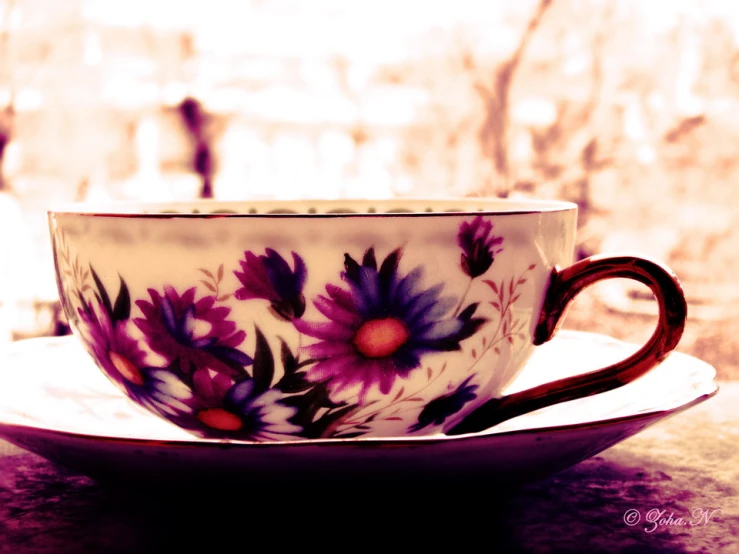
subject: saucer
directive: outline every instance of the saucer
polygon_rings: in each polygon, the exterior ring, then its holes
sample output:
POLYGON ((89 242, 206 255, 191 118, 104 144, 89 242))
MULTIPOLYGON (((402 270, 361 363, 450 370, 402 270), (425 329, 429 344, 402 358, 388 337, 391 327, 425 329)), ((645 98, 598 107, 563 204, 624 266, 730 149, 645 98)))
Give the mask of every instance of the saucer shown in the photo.
MULTIPOLYGON (((448 437, 439 435, 408 438, 362 438, 266 443, 199 439, 138 407, 120 393, 99 371, 74 336, 30 339, 13 343, 0 352, 0 438, 68 468, 95 478, 129 482, 166 484, 219 482, 245 485, 264 480, 307 480, 319 478, 432 478, 440 476, 479 476, 492 481, 515 483, 541 478, 588 458, 663 419, 704 401, 717 392, 714 368, 702 361, 676 351, 647 375, 620 388, 599 395, 555 405, 512 419, 481 433, 448 437)), ((563 330, 554 339, 538 348, 509 392, 575 374, 594 370, 624 358, 639 347, 603 335, 563 330)))

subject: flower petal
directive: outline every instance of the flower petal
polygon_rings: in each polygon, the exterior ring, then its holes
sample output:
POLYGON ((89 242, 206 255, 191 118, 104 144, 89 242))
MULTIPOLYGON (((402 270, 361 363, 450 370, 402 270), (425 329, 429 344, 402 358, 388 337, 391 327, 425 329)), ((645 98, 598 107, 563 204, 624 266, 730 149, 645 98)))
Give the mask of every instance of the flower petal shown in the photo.
POLYGON ((312 382, 320 382, 335 378, 342 380, 346 380, 359 382, 362 378, 360 373, 355 371, 360 360, 354 355, 340 355, 327 359, 323 360, 310 367, 306 375, 307 379, 312 382))
POLYGON ((448 319, 446 320, 439 321, 427 326, 424 330, 418 333, 416 337, 424 341, 430 341, 449 338, 460 331, 463 326, 463 322, 457 319, 448 319))
POLYGON ((301 320, 296 320, 293 325, 302 333, 311 337, 331 341, 342 341, 347 342, 351 340, 355 334, 354 330, 333 322, 320 323, 310 322, 305 322, 301 320))
POLYGON ((356 312, 356 307, 351 293, 337 286, 330 284, 326 284, 326 291, 335 303, 346 310, 356 312))
POLYGON ((356 351, 352 345, 346 342, 323 341, 315 344, 303 347, 301 350, 305 352, 309 357, 314 358, 323 359, 331 356, 342 355, 356 355, 356 351))
POLYGON ((425 311, 432 307, 436 303, 438 296, 443 289, 443 285, 438 285, 416 296, 408 303, 408 307, 404 318, 407 323, 411 324, 425 313, 425 311))
POLYGON ((314 305, 318 310, 322 314, 329 319, 345 326, 355 329, 360 326, 363 321, 361 315, 354 310, 349 310, 337 303, 323 296, 319 296, 314 302, 314 305))
POLYGON ((376 313, 382 304, 382 299, 380 294, 379 277, 376 269, 361 266, 359 274, 360 279, 359 286, 361 290, 365 305, 366 310, 370 313, 376 313))
POLYGON ((398 282, 394 289, 390 291, 388 301, 391 304, 396 303, 400 303, 405 305, 408 300, 413 296, 413 292, 418 288, 418 285, 423 275, 423 271, 420 266, 412 270, 408 275, 398 282))

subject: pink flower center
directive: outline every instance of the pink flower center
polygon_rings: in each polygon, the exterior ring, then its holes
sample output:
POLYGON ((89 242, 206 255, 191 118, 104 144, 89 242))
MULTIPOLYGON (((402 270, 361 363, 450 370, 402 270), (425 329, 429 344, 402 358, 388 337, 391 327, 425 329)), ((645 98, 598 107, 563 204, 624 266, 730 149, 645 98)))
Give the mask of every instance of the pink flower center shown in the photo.
POLYGON ((367 358, 381 358, 390 356, 406 343, 409 337, 409 333, 403 323, 397 319, 391 318, 375 319, 369 320, 362 324, 355 334, 352 342, 358 351, 367 358))
POLYGON ((110 361, 122 377, 133 384, 140 385, 144 385, 144 379, 136 365, 125 357, 115 352, 110 351, 108 355, 110 361))
POLYGON ((200 411, 196 414, 196 418, 208 427, 224 431, 238 431, 242 426, 242 420, 236 415, 221 408, 213 408, 200 411))

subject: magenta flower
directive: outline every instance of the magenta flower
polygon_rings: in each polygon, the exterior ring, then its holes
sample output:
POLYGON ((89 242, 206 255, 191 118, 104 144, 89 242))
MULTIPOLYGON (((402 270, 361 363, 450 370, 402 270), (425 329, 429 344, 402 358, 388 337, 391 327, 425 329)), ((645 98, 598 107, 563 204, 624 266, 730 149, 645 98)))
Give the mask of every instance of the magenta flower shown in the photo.
POLYGON ((248 378, 232 385, 226 392, 222 400, 218 405, 200 408, 194 415, 206 437, 216 435, 226 438, 245 440, 294 440, 303 429, 289 421, 296 414, 297 409, 284 405, 280 400, 284 397, 283 393, 275 389, 263 391, 258 390, 253 379, 248 378))
POLYGON ((237 329, 236 324, 228 319, 231 309, 227 307, 215 307, 215 297, 208 296, 195 300, 195 287, 186 290, 181 296, 172 286, 164 286, 164 296, 152 289, 147 290, 152 301, 139 300, 135 302, 144 317, 133 320, 143 333, 151 349, 165 358, 168 366, 176 361, 181 372, 186 375, 192 373, 199 368, 206 368, 233 377, 239 377, 246 373, 244 368, 253 362, 252 358, 236 348, 244 342, 246 336, 245 331, 237 329))
POLYGON ((83 337, 83 342, 94 357, 103 371, 114 384, 126 392, 132 398, 152 411, 176 422, 184 415, 191 412, 194 399, 192 392, 176 375, 164 368, 149 367, 145 362, 146 354, 130 336, 127 331, 130 320, 112 320, 105 307, 100 303, 96 309, 88 302, 83 309, 78 309, 81 319, 80 327, 83 337))
POLYGON ((302 428, 290 422, 297 410, 280 403, 284 393, 274 389, 263 391, 256 387, 254 380, 248 377, 236 382, 222 374, 212 372, 207 369, 198 369, 192 376, 193 387, 179 387, 175 376, 171 379, 161 379, 155 398, 160 404, 146 405, 179 425, 202 437, 247 440, 294 440, 302 428), (191 396, 186 403, 187 409, 178 409, 183 405, 172 406, 171 397, 174 392, 185 396, 189 390, 191 396))
POLYGON ((235 297, 240 300, 257 299, 264 299, 268 301, 276 313, 285 320, 302 317, 305 310, 305 299, 302 292, 307 274, 306 267, 301 257, 292 251, 294 269, 275 251, 268 248, 265 255, 258 256, 249 251, 244 252, 244 260, 240 261, 242 271, 233 271, 242 285, 235 293, 235 297))
POLYGON ((503 243, 503 237, 492 235, 493 223, 485 220, 481 216, 477 216, 470 222, 463 222, 460 226, 458 237, 458 244, 462 248, 461 261, 462 270, 473 279, 484 274, 492 265, 496 255, 502 252, 503 248, 497 248, 503 243))
POLYGON ((459 350, 461 341, 471 336, 485 320, 472 317, 478 305, 472 304, 455 317, 448 315, 456 303, 454 297, 441 297, 442 284, 429 288, 422 287, 423 270, 420 266, 404 276, 399 274, 398 267, 401 251, 397 250, 387 256, 379 268, 375 259, 374 248, 365 253, 361 266, 347 254, 342 278, 348 285, 348 290, 330 284, 326 286, 327 296, 319 296, 314 305, 329 320, 322 322, 306 322, 298 319, 293 324, 302 333, 319 340, 303 349, 308 356, 317 361, 307 372, 308 381, 326 382, 333 394, 358 385, 361 402, 369 391, 375 385, 384 395, 390 391, 397 378, 407 378, 414 369, 420 368, 422 357, 428 353, 459 350))
POLYGON ((144 367, 146 352, 139 348, 136 340, 130 337, 126 328, 130 320, 120 320, 114 321, 100 302, 96 308, 90 303, 86 303, 83 308, 77 309, 81 319, 79 327, 82 335, 82 340, 88 350, 98 362, 105 374, 119 387, 125 389, 133 385, 142 385, 145 380, 139 368, 144 367))

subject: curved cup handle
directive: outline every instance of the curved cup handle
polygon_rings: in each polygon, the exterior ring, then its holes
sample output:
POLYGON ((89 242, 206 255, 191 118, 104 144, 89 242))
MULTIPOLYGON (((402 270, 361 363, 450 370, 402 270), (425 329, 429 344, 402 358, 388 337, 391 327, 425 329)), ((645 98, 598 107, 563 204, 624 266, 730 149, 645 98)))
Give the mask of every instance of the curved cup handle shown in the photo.
POLYGON ((561 325, 568 304, 584 288, 598 281, 614 278, 629 278, 649 286, 656 298, 659 306, 659 319, 656 329, 646 344, 628 358, 602 369, 558 380, 488 401, 466 416, 462 421, 445 431, 448 436, 479 432, 511 418, 551 405, 608 391, 634 381, 659 364, 677 345, 683 333, 687 316, 687 304, 679 280, 671 270, 659 262, 636 256, 603 256, 599 255, 582 260, 564 269, 554 268, 534 335, 534 344, 539 345, 551 339, 561 325))

